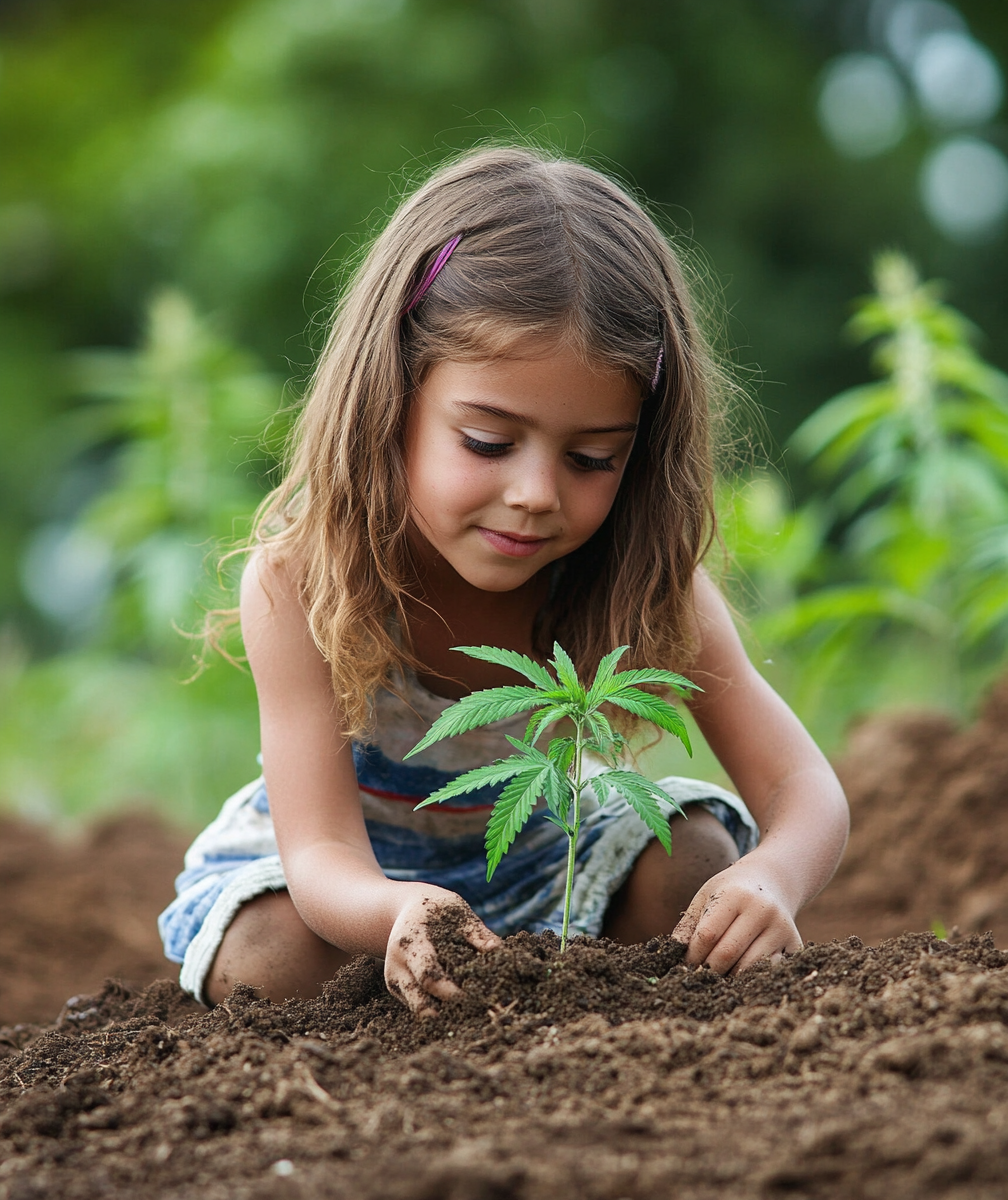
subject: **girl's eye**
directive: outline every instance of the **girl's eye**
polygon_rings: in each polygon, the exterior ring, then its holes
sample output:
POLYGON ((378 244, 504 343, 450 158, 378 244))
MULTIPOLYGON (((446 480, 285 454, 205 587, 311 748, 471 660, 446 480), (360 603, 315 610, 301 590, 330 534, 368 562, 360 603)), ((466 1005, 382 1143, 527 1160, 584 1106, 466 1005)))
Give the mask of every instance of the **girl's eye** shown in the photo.
POLYGON ((598 458, 571 451, 569 456, 579 469, 587 471, 603 471, 610 472, 615 470, 614 461, 614 455, 603 458, 598 458))
POLYGON ((508 442, 494 443, 479 440, 469 435, 462 434, 462 445, 473 452, 486 457, 497 457, 505 453, 514 443, 508 442))

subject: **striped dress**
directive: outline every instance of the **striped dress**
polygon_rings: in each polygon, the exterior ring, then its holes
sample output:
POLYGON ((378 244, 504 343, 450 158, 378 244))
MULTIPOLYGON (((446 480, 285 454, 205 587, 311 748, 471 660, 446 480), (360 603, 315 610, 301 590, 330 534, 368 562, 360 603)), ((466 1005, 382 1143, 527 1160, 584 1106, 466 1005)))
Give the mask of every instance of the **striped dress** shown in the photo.
MULTIPOLYGON (((509 718, 431 746, 404 764, 403 758, 452 702, 432 694, 409 675, 401 697, 388 690, 377 694, 375 732, 371 741, 353 745, 360 801, 369 837, 382 872, 392 880, 429 882, 462 895, 488 927, 503 936, 524 928, 536 932, 561 927, 568 838, 546 818, 542 802, 487 883, 483 833, 498 790, 490 787, 417 812, 414 805, 466 770, 512 753, 504 735, 522 737, 528 717, 509 718)), ((264 780, 260 776, 227 800, 215 821, 197 837, 185 856, 184 869, 176 881, 177 897, 158 920, 167 958, 182 964, 180 983, 193 996, 202 999, 205 980, 226 930, 241 906, 258 895, 287 887, 274 833, 264 780)), ((614 797, 600 808, 589 788, 584 795, 571 919, 573 930, 598 936, 609 900, 627 876, 652 835, 624 800, 614 797)), ((690 779, 669 776, 657 784, 681 805, 700 804, 722 820, 743 855, 757 843, 757 827, 741 799, 719 787, 690 779)), ((589 764, 588 775, 603 768, 603 763, 589 764)))

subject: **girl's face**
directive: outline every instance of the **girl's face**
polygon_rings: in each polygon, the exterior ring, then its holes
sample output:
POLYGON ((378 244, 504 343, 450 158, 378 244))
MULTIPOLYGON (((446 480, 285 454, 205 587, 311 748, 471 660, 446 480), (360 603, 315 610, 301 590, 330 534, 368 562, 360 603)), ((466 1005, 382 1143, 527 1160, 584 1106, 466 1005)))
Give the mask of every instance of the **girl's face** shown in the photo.
POLYGON ((563 348, 487 363, 441 362, 432 368, 414 398, 407 427, 406 466, 411 515, 425 542, 419 548, 431 567, 440 555, 466 582, 484 591, 505 592, 521 586, 544 567, 578 548, 599 528, 613 504, 635 437, 642 400, 638 384, 622 372, 584 365, 571 348, 563 348))

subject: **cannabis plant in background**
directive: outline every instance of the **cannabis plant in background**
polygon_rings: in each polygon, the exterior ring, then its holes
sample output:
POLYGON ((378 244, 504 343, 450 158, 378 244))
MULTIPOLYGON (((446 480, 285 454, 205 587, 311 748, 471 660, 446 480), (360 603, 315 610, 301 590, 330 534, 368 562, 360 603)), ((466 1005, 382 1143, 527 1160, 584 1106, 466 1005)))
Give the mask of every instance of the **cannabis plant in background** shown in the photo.
POLYGON ((617 760, 626 743, 600 710, 607 703, 648 721, 678 738, 692 755, 687 729, 680 713, 664 699, 641 689, 641 685, 658 685, 684 695, 698 687, 676 673, 652 668, 617 672, 618 661, 629 647, 620 647, 604 657, 590 686, 583 686, 570 658, 556 642, 550 665, 556 677, 546 667, 517 652, 485 646, 453 648, 471 657, 508 667, 528 679, 534 686, 507 686, 473 692, 446 710, 406 758, 438 741, 525 711, 533 710, 523 740, 507 737, 516 753, 510 757, 466 772, 428 797, 418 809, 489 786, 505 785, 491 813, 485 838, 489 880, 541 798, 549 808, 545 817, 561 828, 569 839, 561 950, 566 950, 582 796, 589 784, 602 805, 613 791, 625 799, 670 854, 672 836, 660 802, 682 809, 663 791, 639 774, 617 768, 617 760), (565 719, 573 726, 574 734, 551 738, 544 753, 535 744, 550 724, 565 719), (611 768, 586 778, 584 753, 588 752, 608 762, 611 768))
POLYGON ((812 490, 804 505, 791 511, 779 482, 765 475, 733 490, 723 528, 760 597, 752 623, 765 652, 790 661, 789 676, 777 682, 806 719, 821 733, 817 710, 831 709, 843 724, 853 709, 915 699, 922 688, 961 711, 1002 660, 1008 623, 1008 379, 976 353, 977 332, 961 314, 943 302, 938 284, 922 281, 903 255, 887 252, 874 262, 875 293, 859 301, 847 330, 856 343, 876 342, 873 361, 880 378, 827 400, 792 435, 789 452, 808 469, 812 490), (870 657, 877 666, 867 677, 862 664, 870 657))

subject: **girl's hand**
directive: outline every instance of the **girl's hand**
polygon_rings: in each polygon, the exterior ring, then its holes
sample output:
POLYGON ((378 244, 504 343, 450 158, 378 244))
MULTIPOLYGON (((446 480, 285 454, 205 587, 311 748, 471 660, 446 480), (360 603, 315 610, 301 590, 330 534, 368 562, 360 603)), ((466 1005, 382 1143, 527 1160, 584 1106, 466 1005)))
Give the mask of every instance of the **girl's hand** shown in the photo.
POLYGON ((461 994, 461 989, 445 975, 429 933, 427 921, 448 906, 461 909, 460 928, 467 940, 479 951, 487 951, 501 944, 501 939, 483 924, 464 900, 456 894, 444 889, 424 886, 405 903, 392 927, 386 952, 384 974, 389 991, 405 1003, 419 1016, 431 1016, 438 1010, 434 1000, 446 1000, 461 994))
POLYGON ((697 894, 671 936, 688 944, 686 964, 696 966, 704 964, 720 974, 737 973, 766 957, 775 962, 784 954, 797 952, 803 944, 788 905, 769 874, 743 859, 711 878, 697 894))

